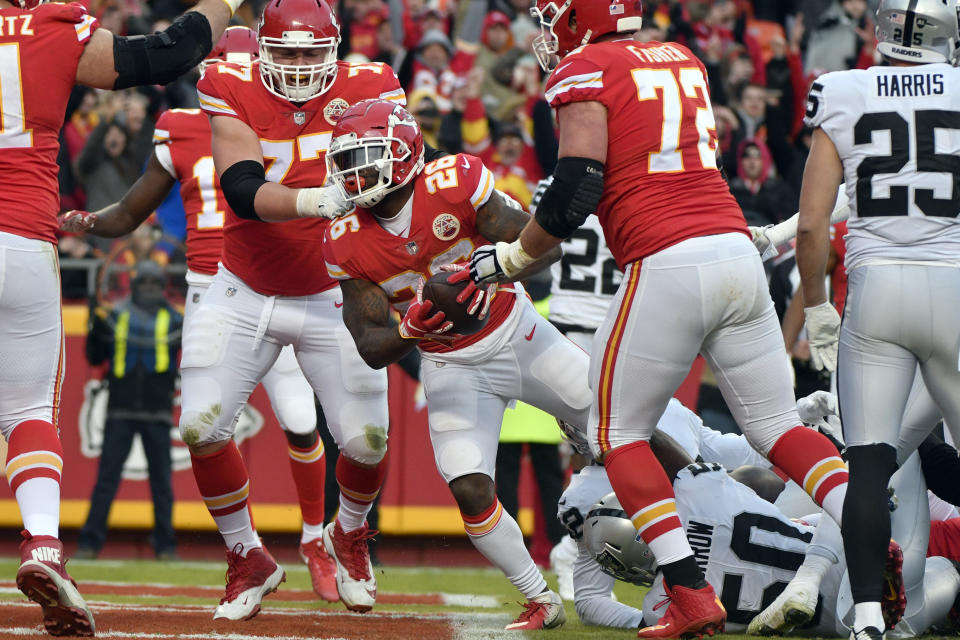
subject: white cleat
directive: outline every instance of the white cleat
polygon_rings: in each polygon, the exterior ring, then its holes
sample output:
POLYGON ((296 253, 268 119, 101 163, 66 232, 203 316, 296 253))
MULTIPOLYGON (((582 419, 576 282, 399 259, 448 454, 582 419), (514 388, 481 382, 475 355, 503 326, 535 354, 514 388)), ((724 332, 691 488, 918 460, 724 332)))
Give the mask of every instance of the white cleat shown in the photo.
POLYGON ((366 612, 372 609, 376 601, 377 585, 369 555, 368 540, 375 536, 378 531, 371 531, 366 523, 359 529, 349 532, 344 532, 338 520, 328 524, 323 531, 323 543, 328 554, 336 563, 336 584, 340 599, 349 611, 366 612))
POLYGON ((277 590, 278 586, 285 581, 285 573, 264 548, 255 548, 250 550, 245 557, 241 556, 242 546, 238 543, 234 550, 226 552, 228 561, 226 593, 214 613, 213 619, 250 620, 259 613, 261 601, 264 596, 277 590))
POLYGON ((813 617, 815 613, 819 594, 818 585, 794 578, 777 598, 767 607, 749 622, 746 635, 773 635, 786 633, 795 628, 807 624, 813 617))
POLYGON ((562 600, 573 601, 575 595, 573 578, 575 561, 578 555, 578 548, 576 543, 569 535, 565 535, 558 544, 553 547, 549 555, 550 565, 558 580, 558 592, 562 600))

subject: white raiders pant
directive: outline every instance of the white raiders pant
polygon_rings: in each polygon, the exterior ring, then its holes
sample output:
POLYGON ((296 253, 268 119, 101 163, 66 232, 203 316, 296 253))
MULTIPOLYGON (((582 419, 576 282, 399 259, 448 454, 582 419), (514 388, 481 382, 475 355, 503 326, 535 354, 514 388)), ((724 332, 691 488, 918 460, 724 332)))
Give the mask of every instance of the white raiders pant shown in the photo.
POLYGON ((453 354, 423 353, 421 375, 427 400, 429 426, 437 467, 446 483, 468 474, 481 473, 493 478, 500 431, 504 411, 511 401, 520 400, 580 428, 586 424, 591 397, 587 382, 589 357, 538 313, 525 295, 519 295, 516 308, 502 326, 479 342, 453 354))
POLYGON ((362 464, 376 464, 385 454, 388 425, 387 378, 385 370, 373 370, 363 362, 342 320, 340 291, 338 287, 314 295, 299 297, 269 297, 255 292, 235 275, 221 266, 191 320, 189 334, 184 335, 181 368, 182 382, 180 431, 184 442, 191 445, 224 441, 232 436, 240 411, 253 390, 275 363, 284 345, 291 345, 303 373, 320 400, 330 431, 344 455, 362 464))
MULTIPOLYGON (((848 275, 848 293, 839 342, 838 392, 845 443, 849 446, 884 443, 897 447, 900 440, 905 447, 918 445, 933 426, 928 419, 911 417, 904 434, 900 430, 918 365, 925 385, 951 429, 960 429, 960 372, 957 367, 960 350, 960 267, 901 263, 867 265, 854 268, 848 275)), ((916 397, 911 403, 911 410, 923 413, 916 397)), ((956 442, 960 431, 953 433, 956 442)))
MULTIPOLYGON (((274 412, 283 430, 297 434, 307 434, 315 430, 317 422, 313 391, 300 369, 292 346, 288 345, 282 348, 276 362, 264 376, 262 382, 274 412)), ((200 306, 203 296, 213 279, 211 275, 188 271, 187 275, 188 289, 184 312, 184 336, 189 335, 191 322, 200 306)))
POLYGON ((605 320, 595 336, 589 382, 595 396, 588 427, 594 455, 642 439, 647 441, 673 393, 684 379, 698 353, 702 353, 715 374, 722 393, 743 433, 758 452, 765 456, 784 432, 801 424, 796 410, 788 358, 759 255, 747 235, 737 233, 691 238, 627 266, 626 273, 605 320))
POLYGON ((57 424, 64 363, 60 281, 56 247, 48 242, 0 232, 0 431, 6 439, 16 425, 27 420, 38 420, 57 424))

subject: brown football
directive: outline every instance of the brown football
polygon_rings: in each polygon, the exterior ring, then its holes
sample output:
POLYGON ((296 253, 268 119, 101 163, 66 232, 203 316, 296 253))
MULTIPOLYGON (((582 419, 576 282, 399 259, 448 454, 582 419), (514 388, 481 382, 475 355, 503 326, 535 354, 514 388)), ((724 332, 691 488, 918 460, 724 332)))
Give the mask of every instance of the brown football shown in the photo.
POLYGON ((434 309, 444 311, 446 320, 453 322, 454 326, 451 332, 468 335, 478 332, 486 323, 486 319, 480 320, 467 312, 469 300, 462 304, 457 302, 456 298, 468 284, 469 280, 452 284, 446 281, 455 273, 451 272, 441 271, 431 277, 425 284, 423 290, 423 299, 432 301, 434 309))

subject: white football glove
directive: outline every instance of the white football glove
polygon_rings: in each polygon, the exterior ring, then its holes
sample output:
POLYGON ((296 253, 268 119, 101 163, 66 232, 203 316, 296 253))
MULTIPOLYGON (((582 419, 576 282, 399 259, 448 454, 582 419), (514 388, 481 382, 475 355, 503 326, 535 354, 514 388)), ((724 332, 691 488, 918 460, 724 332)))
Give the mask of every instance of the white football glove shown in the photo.
POLYGON ((832 372, 836 370, 839 334, 841 319, 833 305, 828 301, 815 306, 804 308, 805 321, 813 366, 819 370, 825 369, 832 372))
POLYGON ((469 267, 471 279, 478 284, 486 284, 511 279, 524 268, 536 260, 524 251, 518 239, 511 243, 499 242, 494 245, 485 245, 476 249, 470 259, 469 267))
POLYGON ((69 233, 84 233, 90 231, 94 227, 97 216, 93 213, 82 210, 70 210, 62 215, 59 220, 59 225, 61 230, 69 233))
POLYGON ((834 394, 824 391, 817 391, 807 396, 802 398, 797 401, 797 410, 801 421, 807 424, 816 424, 828 416, 838 415, 838 403, 837 398, 834 394))
POLYGON ((766 261, 779 255, 778 249, 771 241, 766 233, 775 226, 771 224, 762 227, 748 226, 754 244, 761 255, 762 261, 766 261))
POLYGON ((298 215, 302 217, 315 217, 333 219, 343 216, 353 210, 353 205, 348 202, 337 185, 331 184, 327 186, 315 188, 303 188, 298 191, 296 205, 298 215))

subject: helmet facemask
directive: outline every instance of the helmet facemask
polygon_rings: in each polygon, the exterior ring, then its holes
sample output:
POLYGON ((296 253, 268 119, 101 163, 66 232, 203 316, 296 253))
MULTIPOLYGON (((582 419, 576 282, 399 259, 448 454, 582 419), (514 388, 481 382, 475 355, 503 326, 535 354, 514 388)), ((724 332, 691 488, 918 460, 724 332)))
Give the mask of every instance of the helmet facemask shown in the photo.
POLYGON ((389 194, 410 182, 420 171, 423 165, 422 149, 412 170, 402 177, 400 172, 394 172, 395 166, 411 161, 413 151, 404 140, 393 136, 393 130, 396 125, 413 126, 391 114, 385 136, 358 137, 352 132, 339 136, 333 140, 326 156, 328 175, 338 186, 346 200, 359 207, 368 209, 378 204, 389 194))
POLYGON ((260 37, 260 71, 265 87, 274 94, 293 102, 305 102, 326 92, 336 79, 338 39, 332 37, 315 39, 312 32, 304 31, 284 31, 282 38, 260 37), (297 49, 308 50, 325 49, 321 61, 314 64, 302 65, 284 64, 275 62, 273 52, 277 49, 293 50, 297 49))
POLYGON ((540 27, 540 33, 533 41, 533 49, 540 67, 545 71, 549 72, 555 67, 559 60, 559 43, 554 28, 558 21, 566 12, 572 4, 572 0, 566 0, 559 8, 555 2, 547 3, 542 9, 535 5, 530 9, 531 16, 538 20, 540 27))

